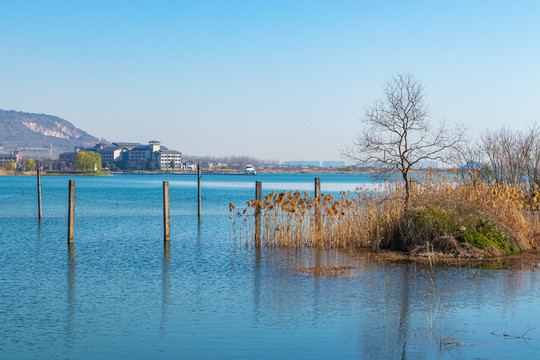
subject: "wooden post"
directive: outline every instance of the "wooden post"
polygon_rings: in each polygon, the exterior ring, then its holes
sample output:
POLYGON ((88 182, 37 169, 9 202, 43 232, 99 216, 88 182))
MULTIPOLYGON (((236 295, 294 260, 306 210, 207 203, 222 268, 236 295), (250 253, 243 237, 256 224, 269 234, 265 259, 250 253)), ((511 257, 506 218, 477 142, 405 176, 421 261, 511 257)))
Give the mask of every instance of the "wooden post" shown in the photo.
POLYGON ((262 181, 256 181, 256 195, 255 193, 256 200, 261 201, 262 197, 262 181))
POLYGON ((317 198, 320 196, 320 178, 315 178, 314 185, 314 197, 317 198))
MULTIPOLYGON (((255 242, 256 246, 260 246, 261 236, 261 208, 259 204, 257 204, 255 210, 255 242)), ((262 198, 262 181, 256 181, 256 192, 255 197, 258 202, 260 202, 262 198)))
POLYGON ((40 171, 38 168, 37 173, 37 181, 38 199, 38 218, 40 222, 42 219, 42 213, 41 194, 41 184, 40 171))
POLYGON ((68 243, 71 244, 74 242, 74 221, 75 199, 75 181, 73 180, 69 180, 69 187, 68 220, 68 243))
POLYGON ((318 199, 319 202, 316 204, 315 209, 315 234, 317 239, 319 238, 321 231, 321 218, 320 197, 320 178, 315 178, 314 187, 314 199, 318 199))
POLYGON ((170 241, 170 222, 169 201, 169 182, 167 181, 163 181, 163 204, 164 226, 164 241, 166 242, 170 241))
POLYGON ((198 188, 198 216, 200 219, 201 215, 201 167, 199 163, 197 166, 197 170, 198 188))

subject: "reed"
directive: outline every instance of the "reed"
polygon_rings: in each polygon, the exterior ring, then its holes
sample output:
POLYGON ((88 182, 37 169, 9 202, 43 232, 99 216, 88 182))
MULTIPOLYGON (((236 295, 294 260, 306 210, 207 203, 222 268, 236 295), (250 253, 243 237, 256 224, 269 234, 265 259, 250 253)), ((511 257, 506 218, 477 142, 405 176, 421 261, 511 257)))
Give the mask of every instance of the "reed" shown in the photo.
POLYGON ((539 194, 526 194, 520 186, 493 182, 487 183, 475 178, 473 173, 465 181, 454 175, 429 173, 419 176, 414 183, 410 205, 407 209, 404 204, 405 190, 400 182, 385 183, 373 190, 342 192, 338 198, 326 193, 315 199, 306 192, 294 191, 268 194, 260 201, 251 199, 243 212, 237 212, 234 204, 230 204, 231 218, 236 241, 254 246, 254 213, 257 208, 262 209, 262 224, 261 245, 269 247, 312 247, 346 249, 379 249, 392 248, 408 251, 425 245, 432 249, 438 238, 449 236, 473 243, 476 235, 472 230, 481 232, 477 246, 482 248, 481 235, 489 239, 490 233, 485 234, 488 222, 493 231, 500 231, 516 252, 535 248, 540 234, 540 223, 537 215, 539 194), (470 221, 484 221, 481 231, 470 221), (432 212, 431 217, 422 215, 427 212, 432 212))

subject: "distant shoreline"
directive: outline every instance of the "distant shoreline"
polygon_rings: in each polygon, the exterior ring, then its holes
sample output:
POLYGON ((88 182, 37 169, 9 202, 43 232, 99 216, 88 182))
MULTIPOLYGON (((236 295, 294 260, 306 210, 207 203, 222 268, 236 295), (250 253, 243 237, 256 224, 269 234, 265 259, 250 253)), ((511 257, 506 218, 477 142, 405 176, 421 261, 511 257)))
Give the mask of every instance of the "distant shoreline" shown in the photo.
MULTIPOLYGON (((113 176, 113 174, 102 172, 57 172, 53 171, 49 172, 43 170, 41 173, 42 176, 113 176)), ((21 171, 23 172, 8 170, 0 169, 0 176, 37 176, 37 171, 21 171)))
MULTIPOLYGON (((49 172, 44 170, 40 173, 44 176, 102 176, 125 175, 196 175, 197 171, 165 172, 135 171, 126 173, 120 172, 116 173, 102 172, 69 172, 51 171, 49 172)), ((345 174, 380 174, 381 172, 374 170, 367 170, 363 171, 353 170, 349 171, 340 169, 304 169, 300 170, 294 169, 262 169, 257 171, 258 174, 345 174)), ((244 174, 242 170, 207 170, 202 170, 202 175, 232 175, 257 176, 250 174, 244 174)), ((35 176, 37 171, 17 171, 5 170, 0 168, 0 176, 35 176)), ((426 172, 426 170, 417 170, 410 173, 419 173, 426 172)))

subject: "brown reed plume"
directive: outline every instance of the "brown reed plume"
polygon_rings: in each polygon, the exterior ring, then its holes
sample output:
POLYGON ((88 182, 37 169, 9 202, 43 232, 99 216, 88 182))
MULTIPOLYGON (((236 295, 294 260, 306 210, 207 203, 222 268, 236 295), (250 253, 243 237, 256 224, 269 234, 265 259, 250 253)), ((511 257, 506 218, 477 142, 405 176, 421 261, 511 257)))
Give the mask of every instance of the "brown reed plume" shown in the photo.
MULTIPOLYGON (((538 194, 526 195, 519 186, 492 182, 486 183, 476 179, 472 181, 463 181, 450 174, 436 175, 429 173, 418 177, 414 183, 410 210, 406 210, 404 203, 404 190, 401 182, 392 182, 381 184, 377 189, 352 192, 341 192, 338 198, 330 194, 323 194, 318 198, 312 198, 308 192, 293 191, 267 194, 262 201, 250 200, 242 213, 235 213, 235 205, 230 203, 231 217, 234 229, 239 236, 238 240, 248 245, 254 245, 254 223, 253 216, 258 206, 262 212, 262 222, 261 245, 271 247, 312 247, 346 249, 378 249, 394 247, 397 241, 402 241, 411 233, 403 234, 404 223, 411 220, 409 212, 434 204, 461 204, 465 209, 488 216, 500 227, 511 234, 515 247, 519 250, 527 250, 535 247, 540 234, 540 225, 537 214, 538 206, 538 194)), ((400 250, 410 250, 413 246, 431 241, 420 233, 400 250)))

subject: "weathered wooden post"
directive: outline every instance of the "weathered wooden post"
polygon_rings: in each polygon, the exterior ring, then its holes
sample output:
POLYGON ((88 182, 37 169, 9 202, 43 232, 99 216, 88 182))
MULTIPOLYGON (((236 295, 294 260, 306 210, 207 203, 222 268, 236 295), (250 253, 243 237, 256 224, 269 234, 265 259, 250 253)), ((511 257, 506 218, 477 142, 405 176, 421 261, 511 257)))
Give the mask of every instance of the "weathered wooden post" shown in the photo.
POLYGON ((257 203, 255 209, 255 242, 256 246, 260 246, 261 238, 261 213, 262 213, 260 204, 262 197, 262 181, 256 181, 256 192, 255 196, 257 203))
POLYGON ((169 200, 169 182, 167 181, 163 181, 163 212, 164 220, 163 218, 164 224, 164 241, 166 242, 170 241, 170 221, 169 200))
POLYGON ((321 229, 321 218, 320 197, 320 178, 315 178, 314 185, 314 198, 317 202, 315 206, 315 233, 316 239, 318 239, 320 235, 321 229))
POLYGON ((201 167, 199 163, 197 166, 197 170, 198 188, 198 216, 200 219, 201 215, 201 167))
POLYGON ((314 193, 315 191, 314 197, 317 198, 320 196, 320 178, 315 178, 314 185, 314 193))
POLYGON ((42 219, 42 213, 41 194, 41 184, 40 171, 38 168, 37 173, 37 182, 38 200, 38 218, 40 222, 42 219))
POLYGON ((74 240, 74 221, 75 199, 75 180, 69 180, 69 191, 68 218, 68 244, 73 244, 74 240))

